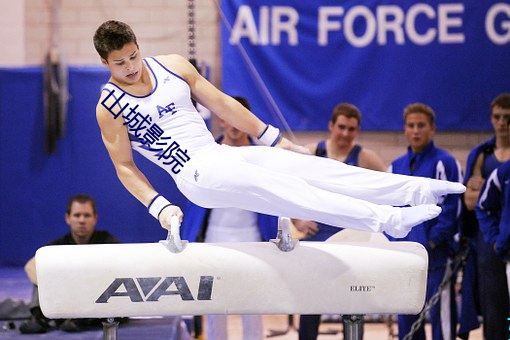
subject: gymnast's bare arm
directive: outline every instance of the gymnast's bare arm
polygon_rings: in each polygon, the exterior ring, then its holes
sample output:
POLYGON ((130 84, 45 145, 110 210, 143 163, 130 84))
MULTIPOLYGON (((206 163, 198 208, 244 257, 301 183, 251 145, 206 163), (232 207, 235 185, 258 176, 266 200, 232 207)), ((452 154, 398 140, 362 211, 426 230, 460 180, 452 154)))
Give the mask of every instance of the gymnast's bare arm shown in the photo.
MULTIPOLYGON (((121 115, 115 119, 105 106, 100 104, 107 94, 104 91, 96 107, 96 117, 101 130, 102 138, 108 152, 115 168, 118 177, 121 182, 128 191, 143 204, 147 207, 157 194, 158 194, 144 175, 137 167, 133 160, 132 151, 128 135, 127 128, 121 115)), ((170 229, 170 216, 177 215, 182 222, 183 214, 180 208, 174 205, 170 205, 160 213, 160 222, 164 228, 170 229)))
MULTIPOLYGON (((259 136, 264 130, 266 126, 261 120, 248 110, 236 100, 220 91, 206 79, 199 74, 195 67, 180 55, 171 55, 160 56, 156 58, 174 72, 181 76, 187 82, 191 89, 192 97, 220 118, 238 129, 255 137, 259 136)), ((304 153, 308 153, 306 149, 289 141, 288 139, 282 138, 277 146, 294 151, 304 153)))
POLYGON ((362 149, 359 156, 359 167, 360 167, 377 171, 385 172, 387 168, 381 158, 372 150, 366 148, 362 148, 362 149))

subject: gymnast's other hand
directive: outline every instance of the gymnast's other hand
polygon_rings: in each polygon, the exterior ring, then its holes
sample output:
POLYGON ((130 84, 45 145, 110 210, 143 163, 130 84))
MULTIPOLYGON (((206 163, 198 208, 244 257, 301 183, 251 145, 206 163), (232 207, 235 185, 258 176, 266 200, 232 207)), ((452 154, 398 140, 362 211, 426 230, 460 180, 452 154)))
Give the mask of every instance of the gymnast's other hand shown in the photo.
POLYGON ((171 218, 174 216, 178 216, 179 220, 179 223, 182 223, 183 217, 183 213, 179 207, 175 205, 168 205, 168 206, 164 208, 161 212, 159 216, 159 220, 161 225, 164 229, 170 230, 171 228, 171 218))
POLYGON ((467 185, 468 188, 474 191, 480 191, 482 186, 484 182, 484 179, 480 176, 474 175, 476 176, 473 176, 468 180, 467 185))
POLYGON ((276 147, 280 147, 280 148, 304 154, 310 154, 309 150, 303 146, 295 144, 290 141, 286 138, 282 137, 278 143, 277 142, 276 147))
POLYGON ((304 234, 305 238, 307 236, 312 236, 316 234, 319 230, 318 224, 316 222, 312 221, 295 219, 291 219, 294 225, 297 230, 304 234))

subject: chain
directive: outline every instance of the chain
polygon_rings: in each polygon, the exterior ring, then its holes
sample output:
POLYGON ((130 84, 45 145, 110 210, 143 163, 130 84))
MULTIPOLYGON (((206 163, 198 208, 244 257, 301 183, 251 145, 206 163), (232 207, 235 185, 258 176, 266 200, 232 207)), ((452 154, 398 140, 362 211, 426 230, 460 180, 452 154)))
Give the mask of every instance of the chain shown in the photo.
POLYGON ((431 297, 420 314, 418 319, 413 323, 409 332, 402 340, 411 340, 414 334, 418 331, 430 310, 439 300, 441 294, 444 288, 448 285, 455 274, 463 269, 467 257, 469 253, 469 245, 467 242, 463 244, 456 258, 453 269, 449 271, 447 270, 439 287, 437 292, 431 297))
POLYGON ((189 60, 195 60, 196 55, 195 34, 195 5, 194 0, 188 0, 188 54, 189 60))

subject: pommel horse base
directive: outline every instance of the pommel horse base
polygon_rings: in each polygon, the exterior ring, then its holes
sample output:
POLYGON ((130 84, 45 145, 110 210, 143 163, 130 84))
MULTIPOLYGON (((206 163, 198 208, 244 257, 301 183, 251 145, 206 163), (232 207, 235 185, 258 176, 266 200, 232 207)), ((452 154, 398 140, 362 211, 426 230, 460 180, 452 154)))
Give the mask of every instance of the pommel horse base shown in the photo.
MULTIPOLYGON (((274 242, 216 243, 186 243, 176 235, 158 243, 66 246, 48 246, 40 248, 36 254, 36 266, 41 309, 47 318, 105 318, 109 320, 120 317, 176 315, 236 314, 342 314, 349 322, 344 322, 344 339, 361 339, 360 316, 364 314, 418 314, 424 305, 428 259, 426 251, 419 243, 359 240, 342 240, 342 231, 326 242, 296 242, 285 229, 274 242)), ((117 339, 116 323, 105 323, 104 339, 117 339)))

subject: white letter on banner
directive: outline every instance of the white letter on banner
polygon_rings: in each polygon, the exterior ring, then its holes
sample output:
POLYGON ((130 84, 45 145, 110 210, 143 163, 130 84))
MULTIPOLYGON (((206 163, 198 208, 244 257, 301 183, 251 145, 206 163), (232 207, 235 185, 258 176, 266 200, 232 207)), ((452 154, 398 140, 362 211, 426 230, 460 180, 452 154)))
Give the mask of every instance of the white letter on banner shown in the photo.
POLYGON ((408 36, 410 40, 418 45, 425 45, 433 41, 436 35, 437 30, 433 28, 429 28, 425 34, 421 35, 416 31, 415 26, 416 17, 422 13, 426 15, 429 19, 435 19, 435 14, 434 10, 429 4, 418 4, 411 6, 407 13, 405 23, 405 28, 408 36))
POLYGON ((331 16, 342 16, 345 10, 341 7, 319 7, 318 34, 318 42, 319 46, 324 46, 328 44, 328 32, 334 30, 341 30, 341 23, 338 21, 330 21, 329 18, 331 16))
POLYGON ((458 17, 449 17, 449 14, 459 14, 464 12, 464 5, 460 3, 454 3, 450 4, 443 4, 439 5, 438 14, 439 36, 439 43, 465 43, 465 37, 463 33, 449 33, 448 30, 451 27, 457 27, 461 28, 463 24, 462 18, 458 17))
POLYGON ((289 45, 298 45, 298 36, 296 26, 299 20, 299 16, 297 11, 294 8, 286 6, 276 6, 272 8, 272 16, 271 14, 272 23, 271 30, 272 28, 271 41, 272 45, 280 45, 281 39, 281 33, 285 31, 288 35, 288 39, 289 45), (288 18, 288 20, 284 21, 281 19, 288 18))
POLYGON ((250 7, 245 5, 244 5, 239 7, 239 8, 229 41, 232 45, 239 43, 240 39, 244 37, 249 37, 250 43, 254 45, 258 44, 258 37, 257 30, 254 18, 250 7))
POLYGON ((485 27, 486 33, 488 37, 493 43, 498 45, 502 45, 506 44, 510 42, 510 4, 503 3, 499 3, 493 5, 489 10, 486 15, 485 22, 485 27), (495 21, 497 16, 503 12, 506 16, 506 20, 502 20, 501 27, 505 34, 500 34, 496 31, 495 26, 495 21))
POLYGON ((390 30, 395 34, 395 43, 402 46, 405 42, 403 27, 404 15, 403 11, 400 7, 392 5, 388 5, 386 6, 377 6, 377 24, 378 28, 377 35, 377 40, 379 45, 387 45, 387 34, 390 30), (390 17, 393 17, 393 20, 390 20, 390 17))
POLYGON ((375 36, 376 30, 376 21, 371 11, 365 6, 353 6, 347 13, 345 17, 344 24, 345 37, 349 43, 356 47, 364 47, 370 44, 373 40, 375 36), (359 16, 365 17, 366 25, 366 30, 363 36, 357 37, 354 32, 354 20, 359 16))
POLYGON ((266 6, 261 6, 259 10, 259 44, 262 45, 268 45, 269 43, 269 8, 266 6))

